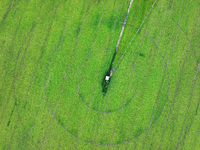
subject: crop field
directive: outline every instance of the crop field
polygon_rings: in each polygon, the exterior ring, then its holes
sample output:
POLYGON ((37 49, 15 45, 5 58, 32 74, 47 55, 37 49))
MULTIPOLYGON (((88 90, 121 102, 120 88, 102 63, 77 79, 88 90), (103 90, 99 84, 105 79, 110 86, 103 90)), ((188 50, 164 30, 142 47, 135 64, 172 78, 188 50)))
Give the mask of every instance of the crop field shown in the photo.
POLYGON ((35 150, 39 149, 44 150, 138 150, 172 150, 176 149, 185 150, 200 150, 200 113, 199 109, 200 97, 200 0, 48 0, 0 0, 0 150, 35 150))

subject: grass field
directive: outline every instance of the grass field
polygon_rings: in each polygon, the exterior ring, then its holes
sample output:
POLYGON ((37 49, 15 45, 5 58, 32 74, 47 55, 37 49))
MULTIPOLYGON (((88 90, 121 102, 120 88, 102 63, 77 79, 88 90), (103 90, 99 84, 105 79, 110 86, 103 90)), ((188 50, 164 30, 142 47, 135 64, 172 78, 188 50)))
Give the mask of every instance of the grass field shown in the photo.
POLYGON ((113 63, 116 67, 105 96, 102 92, 102 81, 105 73, 109 68, 130 2, 130 0, 62 0, 49 1, 41 0, 29 0, 25 1, 17 0, 0 0, 0 7, 0 141, 0 149, 27 150, 43 149, 92 150, 116 149, 123 150, 170 150, 174 149, 193 150, 200 150, 200 115, 199 111, 200 93, 200 0, 133 0, 128 18, 116 57, 113 63))

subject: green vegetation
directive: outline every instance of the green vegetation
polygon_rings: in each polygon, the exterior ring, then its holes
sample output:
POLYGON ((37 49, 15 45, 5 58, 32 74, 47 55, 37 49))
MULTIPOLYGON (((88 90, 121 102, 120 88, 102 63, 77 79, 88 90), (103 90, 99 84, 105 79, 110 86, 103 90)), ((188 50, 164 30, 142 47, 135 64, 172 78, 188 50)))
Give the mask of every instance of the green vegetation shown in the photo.
POLYGON ((195 0, 171 1, 158 0, 142 26, 141 25, 152 6, 154 0, 134 0, 114 63, 116 65, 124 53, 124 56, 115 70, 104 95, 102 93, 102 82, 106 72, 109 68, 130 1, 118 0, 100 0, 48 1, 39 0, 31 1, 5 0, 0 2, 0 84, 0 149, 12 149, 16 150, 27 149, 78 149, 82 150, 95 149, 101 150, 106 149, 183 149, 187 150, 194 149, 200 149, 199 105, 200 99, 200 69, 199 65, 200 57, 199 44, 200 26, 200 3, 195 0))

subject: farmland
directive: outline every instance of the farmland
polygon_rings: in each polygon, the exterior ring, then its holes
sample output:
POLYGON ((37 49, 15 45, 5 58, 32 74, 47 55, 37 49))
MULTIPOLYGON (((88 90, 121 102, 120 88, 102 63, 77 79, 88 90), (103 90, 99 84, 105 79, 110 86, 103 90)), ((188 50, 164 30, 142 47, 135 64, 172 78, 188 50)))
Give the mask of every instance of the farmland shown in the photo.
POLYGON ((102 81, 110 66, 129 5, 131 0, 57 0, 53 1, 37 0, 33 1, 7 0, 1 0, 0 5, 0 111, 0 149, 28 150, 37 149, 76 149, 85 150, 96 149, 100 150, 109 149, 129 150, 136 149, 150 149, 154 150, 161 149, 183 149, 187 150, 194 149, 200 149, 200 115, 199 111, 200 93, 200 4, 199 0, 156 0, 133 0, 122 38, 113 63, 115 69, 107 89, 106 94, 102 92, 102 81))

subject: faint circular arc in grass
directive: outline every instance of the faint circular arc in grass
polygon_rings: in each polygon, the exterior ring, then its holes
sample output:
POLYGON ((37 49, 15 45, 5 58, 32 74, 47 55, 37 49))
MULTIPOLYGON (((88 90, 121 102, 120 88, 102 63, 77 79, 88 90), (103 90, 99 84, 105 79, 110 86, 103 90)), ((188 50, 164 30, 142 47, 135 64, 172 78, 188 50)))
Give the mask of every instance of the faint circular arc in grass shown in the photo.
MULTIPOLYGON (((96 109, 88 104, 85 100, 80 92, 80 85, 77 80, 79 72, 80 69, 89 58, 94 55, 99 53, 106 52, 113 52, 114 54, 114 51, 110 50, 101 50, 103 51, 98 51, 91 54, 83 60, 81 64, 80 64, 78 69, 76 73, 76 89, 79 96, 79 97, 84 104, 89 108, 95 111, 103 113, 110 113, 119 111, 128 106, 129 102, 130 104, 131 102, 134 98, 135 94, 137 93, 138 85, 138 79, 137 72, 136 70, 133 62, 125 56, 125 58, 130 64, 131 62, 131 66, 133 67, 132 69, 134 70, 131 70, 136 72, 136 89, 135 87, 132 97, 131 95, 131 100, 130 97, 128 101, 127 101, 119 107, 117 109, 108 111, 102 110, 104 111, 96 109)), ((116 54, 122 55, 124 54, 118 53, 116 54)), ((89 89, 89 87, 87 88, 88 87, 83 87, 89 89)), ((102 79, 104 78, 100 78, 100 80, 102 79)), ((119 86, 118 88, 120 88, 119 86)), ((100 96, 101 98, 101 95, 100 96)))
MULTIPOLYGON (((77 136, 77 135, 74 134, 76 133, 73 133, 63 125, 64 124, 60 122, 57 117, 55 113, 52 112, 54 116, 58 122, 60 124, 64 127, 62 128, 66 128, 64 129, 69 132, 71 134, 75 136, 79 139, 85 141, 87 140, 82 139, 82 138, 77 136)), ((156 43, 155 43, 153 39, 152 39, 147 35, 145 33, 146 37, 147 37, 155 44, 159 52, 160 52, 160 50, 156 43)), ((98 142, 88 141, 87 142, 95 144, 98 144, 98 142)), ((118 144, 126 142, 126 141, 121 141, 123 142, 116 143, 112 143, 112 145, 118 144)), ((140 134, 140 135, 133 138, 131 138, 131 140, 137 137, 138 137, 144 133, 146 132, 144 130, 144 132, 140 134)), ((47 100, 48 104, 49 104, 48 95, 46 95, 47 97, 46 96, 47 100)), ((109 144, 99 144, 102 145, 111 145, 109 144)), ((165 57, 162 55, 158 56, 161 57, 165 57)), ((51 105, 48 106, 51 107, 51 105)), ((126 140, 128 141, 130 140, 126 140)))
POLYGON ((22 124, 23 124, 23 123, 22 122, 22 124))

